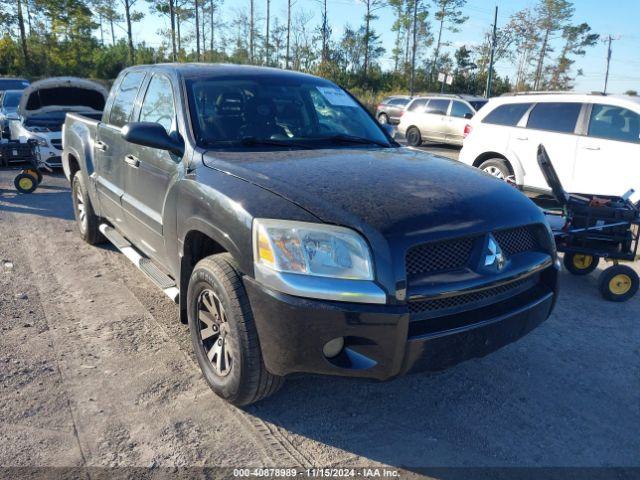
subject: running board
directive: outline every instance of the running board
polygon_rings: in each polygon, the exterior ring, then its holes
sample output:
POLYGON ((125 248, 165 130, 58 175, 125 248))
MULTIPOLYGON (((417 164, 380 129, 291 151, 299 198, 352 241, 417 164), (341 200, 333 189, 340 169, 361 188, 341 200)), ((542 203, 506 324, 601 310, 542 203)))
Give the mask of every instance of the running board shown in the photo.
POLYGON ((175 281, 161 271, 159 267, 148 258, 141 253, 127 240, 112 227, 106 224, 101 224, 99 227, 100 232, 140 270, 170 298, 173 302, 178 303, 179 299, 179 290, 176 285, 175 281))

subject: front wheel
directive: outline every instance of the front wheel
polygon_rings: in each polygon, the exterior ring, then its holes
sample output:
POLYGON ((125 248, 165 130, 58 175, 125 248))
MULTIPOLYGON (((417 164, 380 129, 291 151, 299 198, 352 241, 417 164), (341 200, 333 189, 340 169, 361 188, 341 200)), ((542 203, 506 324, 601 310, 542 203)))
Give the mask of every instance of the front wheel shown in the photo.
POLYGON ((410 127, 406 133, 406 140, 409 146, 417 147, 422 144, 422 139, 420 131, 417 127, 410 127))
POLYGON ((566 253, 564 256, 563 262, 567 270, 574 275, 586 275, 592 272, 597 268, 600 258, 594 255, 581 254, 577 253, 566 253))
POLYGON ((194 268, 189 283, 187 296, 188 306, 188 320, 192 342, 198 363, 208 384, 217 395, 236 406, 245 406, 256 402, 276 392, 284 382, 283 377, 273 375, 266 370, 250 305, 239 273, 235 263, 230 255, 225 253, 207 257, 198 262, 194 268))

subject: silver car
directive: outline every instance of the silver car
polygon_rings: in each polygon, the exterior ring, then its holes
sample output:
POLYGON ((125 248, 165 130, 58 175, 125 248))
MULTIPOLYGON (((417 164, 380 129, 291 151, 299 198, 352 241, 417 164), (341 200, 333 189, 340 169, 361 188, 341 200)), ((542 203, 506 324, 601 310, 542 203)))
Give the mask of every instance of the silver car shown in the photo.
POLYGON ((465 95, 442 95, 435 94, 415 98, 409 103, 400 119, 398 130, 405 137, 408 144, 412 146, 420 146, 423 141, 427 141, 457 145, 462 145, 466 127, 471 119, 478 110, 488 102, 485 98, 465 95))

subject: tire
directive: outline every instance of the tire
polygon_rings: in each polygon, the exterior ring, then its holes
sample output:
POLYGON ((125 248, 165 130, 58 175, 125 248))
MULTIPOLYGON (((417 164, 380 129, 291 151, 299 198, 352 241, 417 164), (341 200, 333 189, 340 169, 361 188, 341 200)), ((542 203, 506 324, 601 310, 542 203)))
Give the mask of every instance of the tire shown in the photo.
POLYGON ((600 258, 594 255, 589 255, 574 253, 565 253, 563 261, 565 267, 571 274, 580 276, 589 274, 597 268, 600 258))
POLYGON ((39 170, 32 168, 29 169, 24 171, 23 173, 28 173, 35 177, 37 182, 37 185, 40 185, 42 183, 43 177, 42 173, 39 170))
POLYGON ((37 187, 38 183, 36 177, 28 173, 20 173, 15 177, 14 181, 14 185, 17 191, 22 194, 29 194, 33 192, 37 187))
POLYGON ((284 378, 270 373, 265 369, 258 337, 250 305, 238 269, 230 254, 224 253, 206 257, 197 263, 190 278, 187 296, 188 320, 192 343, 198 363, 209 386, 217 395, 233 405, 244 406, 254 403, 275 393, 283 384, 284 378))
POLYGON ((512 174, 508 164, 505 160, 498 158, 493 158, 483 162, 478 168, 483 171, 495 177, 503 180, 507 180, 512 174))
POLYGON ((417 127, 409 127, 406 132, 405 136, 406 138, 407 144, 414 147, 419 147, 422 143, 422 139, 420 131, 417 127))
POLYGON ((378 117, 378 122, 383 125, 389 123, 389 118, 387 114, 383 113, 381 113, 378 117))
POLYGON ((107 240, 100 231, 99 226, 102 220, 95 213, 90 200, 81 172, 77 171, 72 179, 72 198, 75 218, 80 235, 85 241, 91 245, 103 243, 107 240))
POLYGON ((625 265, 615 265, 608 268, 602 272, 599 278, 599 289, 603 297, 607 300, 617 302, 623 302, 629 300, 637 293, 640 283, 638 275, 633 269, 625 265))

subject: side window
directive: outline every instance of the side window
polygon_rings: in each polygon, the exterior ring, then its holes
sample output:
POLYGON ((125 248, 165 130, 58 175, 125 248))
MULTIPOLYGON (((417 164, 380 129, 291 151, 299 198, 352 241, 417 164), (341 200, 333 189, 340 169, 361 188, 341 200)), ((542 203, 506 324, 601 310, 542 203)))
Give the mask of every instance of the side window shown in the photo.
POLYGON ((415 112, 423 112, 425 107, 427 103, 427 99, 418 99, 413 101, 409 106, 407 110, 415 112))
POLYGON ((640 115, 627 109, 610 105, 594 104, 590 116, 588 132, 588 136, 627 142, 640 143, 640 115))
POLYGON ((467 118, 469 114, 473 117, 474 113, 466 104, 458 101, 453 101, 451 112, 451 117, 467 118), (467 115, 467 117, 464 116, 467 115))
POLYGON ((125 125, 129 120, 132 111, 134 106, 134 102, 139 88, 144 78, 145 73, 141 71, 134 71, 128 73, 121 81, 111 107, 109 118, 109 123, 114 126, 121 127, 125 125))
POLYGON ((446 115, 449 105, 450 101, 441 99, 431 99, 429 102, 425 111, 425 113, 444 115, 446 115))
POLYGON ((529 115, 527 126, 529 128, 549 131, 563 133, 573 133, 582 107, 581 103, 539 103, 534 107, 529 115))
POLYGON ((516 126, 522 117, 532 105, 531 103, 514 103, 512 104, 507 104, 499 106, 487 114, 482 123, 501 125, 506 126, 516 126))
POLYGON ((161 124, 169 134, 175 129, 174 124, 176 115, 175 110, 173 90, 169 79, 162 75, 154 75, 149 84, 142 105, 139 118, 140 122, 151 122, 161 124))

